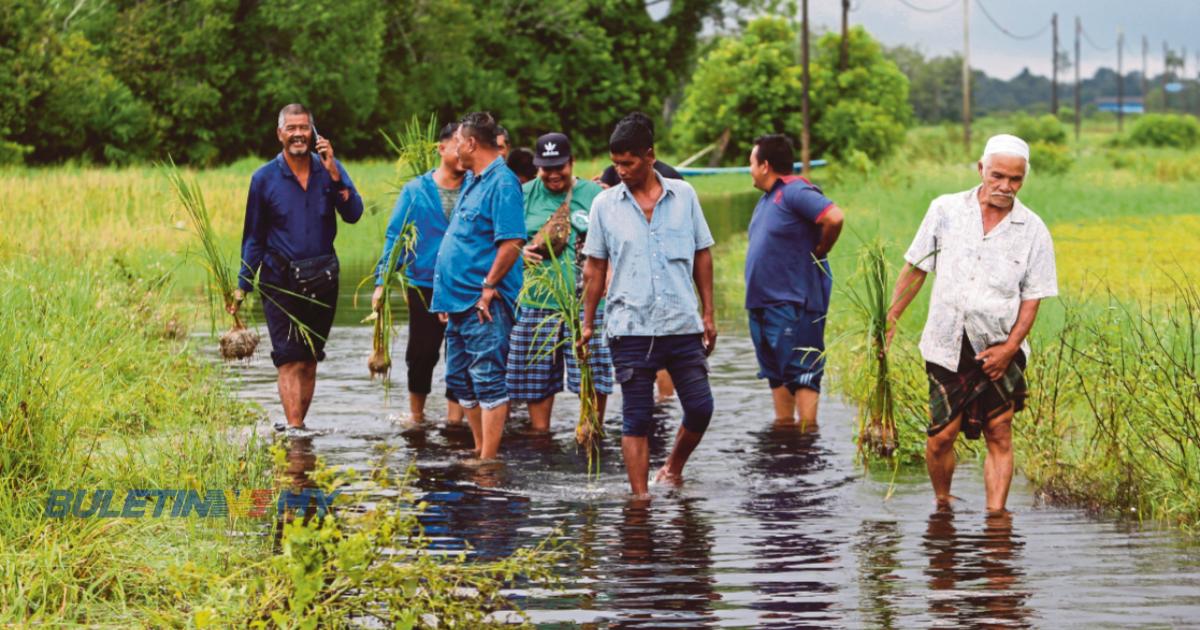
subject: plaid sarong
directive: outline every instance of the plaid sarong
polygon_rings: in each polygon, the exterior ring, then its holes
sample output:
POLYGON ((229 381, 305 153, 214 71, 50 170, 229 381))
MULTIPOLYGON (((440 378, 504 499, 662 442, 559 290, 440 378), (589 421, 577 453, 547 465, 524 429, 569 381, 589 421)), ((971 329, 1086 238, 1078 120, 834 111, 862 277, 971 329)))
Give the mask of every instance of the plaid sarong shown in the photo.
POLYGON ((982 364, 975 359, 975 353, 964 333, 958 371, 954 372, 932 363, 926 363, 930 392, 930 421, 927 435, 935 436, 961 414, 962 418, 961 429, 968 439, 978 439, 987 423, 1011 409, 1015 412, 1023 410, 1028 387, 1024 376, 1026 361, 1023 352, 1018 352, 1000 380, 992 381, 982 369, 982 364))
MULTIPOLYGON (((555 310, 521 306, 518 312, 517 319, 510 336, 506 372, 507 385, 511 399, 523 401, 540 401, 563 390, 563 375, 565 367, 569 391, 578 394, 581 387, 579 366, 566 338, 566 327, 556 319, 555 310)), ((603 311, 598 308, 595 321, 595 333, 589 345, 590 354, 588 363, 592 369, 593 384, 597 393, 607 395, 613 393, 613 371, 610 350, 603 335, 603 311)))

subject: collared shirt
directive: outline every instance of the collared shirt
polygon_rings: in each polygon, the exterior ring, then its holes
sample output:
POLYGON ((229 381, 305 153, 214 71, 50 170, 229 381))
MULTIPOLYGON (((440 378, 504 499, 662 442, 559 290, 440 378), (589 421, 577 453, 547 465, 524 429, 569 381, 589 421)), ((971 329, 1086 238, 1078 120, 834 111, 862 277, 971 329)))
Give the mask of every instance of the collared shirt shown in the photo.
POLYGON ((746 292, 745 307, 751 309, 787 303, 796 304, 809 311, 823 313, 828 310, 832 277, 827 258, 817 263, 812 252, 820 241, 821 230, 816 222, 835 205, 820 189, 802 177, 785 176, 779 178, 770 191, 764 193, 756 206, 749 225, 745 275, 746 292))
POLYGON ((605 328, 608 336, 660 336, 703 332, 703 326, 693 285, 693 265, 695 252, 711 247, 714 242, 694 189, 684 181, 667 179, 655 173, 663 191, 649 221, 624 183, 603 191, 593 202, 587 240, 583 250, 587 256, 610 261, 613 273, 607 296, 605 328))
MULTIPOLYGON (((395 267, 405 266, 405 275, 411 284, 422 287, 432 288, 438 250, 449 225, 448 213, 444 211, 440 188, 433 177, 436 168, 405 184, 398 198, 387 228, 385 242, 381 256, 376 266, 376 286, 382 284, 384 270, 392 248, 406 223, 412 223, 416 231, 416 240, 414 249, 411 253, 397 252, 395 267)), ((452 190, 456 199, 461 188, 452 190)))
MULTIPOLYGON (((957 371, 964 330, 976 352, 1006 341, 1016 322, 1021 302, 1057 296, 1057 280, 1052 238, 1043 221, 1017 199, 1012 209, 987 235, 983 234, 983 221, 977 187, 968 191, 941 196, 933 201, 905 257, 907 262, 920 269, 935 274, 927 321, 920 342, 920 349, 924 360, 957 371)), ((1029 356, 1028 341, 1023 341, 1021 348, 1029 356)))
MULTIPOLYGON (((462 192, 452 213, 446 234, 438 251, 434 275, 432 312, 460 313, 473 308, 480 298, 483 283, 496 258, 498 242, 525 238, 524 204, 520 182, 499 156, 477 176, 469 171, 464 181, 462 192)), ((513 309, 522 285, 523 267, 520 257, 496 287, 500 295, 513 309)))
MULTIPOLYGON (((556 258, 568 286, 575 287, 576 245, 578 235, 586 233, 592 201, 603 190, 597 183, 578 177, 573 185, 569 214, 571 226, 567 246, 556 258)), ((539 177, 524 184, 523 189, 525 196, 525 223, 529 243, 564 202, 566 193, 551 193, 539 177)), ((557 301, 547 292, 532 291, 527 287, 521 301, 522 306, 552 309, 557 307, 557 301)), ((528 273, 535 267, 527 267, 527 281, 528 273)), ((550 264, 548 259, 540 265, 550 264)))
MULTIPOLYGON (((334 181, 316 153, 310 153, 311 167, 306 189, 302 188, 281 153, 275 159, 259 168, 252 177, 247 202, 241 256, 243 262, 239 274, 239 287, 245 291, 253 290, 252 281, 267 251, 273 251, 288 261, 301 260, 335 253, 333 245, 337 229, 335 210, 348 223, 357 223, 363 212, 363 201, 340 162, 335 162, 341 177, 341 183, 334 181), (343 188, 350 190, 349 199, 343 200, 341 194, 343 188)), ((272 264, 268 256, 264 266, 269 268, 272 264)), ((284 269, 273 269, 276 274, 285 273, 284 269)))

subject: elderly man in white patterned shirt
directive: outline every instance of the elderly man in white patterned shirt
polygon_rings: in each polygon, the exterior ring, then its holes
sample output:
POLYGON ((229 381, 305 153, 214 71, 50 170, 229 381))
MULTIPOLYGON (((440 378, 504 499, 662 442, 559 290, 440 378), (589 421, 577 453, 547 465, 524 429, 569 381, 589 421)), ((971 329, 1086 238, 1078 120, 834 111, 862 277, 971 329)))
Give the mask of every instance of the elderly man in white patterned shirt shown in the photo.
POLYGON ((955 462, 954 443, 960 431, 973 440, 982 433, 986 440, 985 481, 987 511, 1004 512, 1013 472, 1011 426, 1014 413, 1023 409, 1026 390, 1024 374, 1029 348, 1026 338, 1034 323, 1041 300, 1058 294, 1052 238, 1044 222, 1016 198, 1029 170, 1029 145, 1015 136, 1001 135, 990 138, 978 165, 982 184, 968 191, 935 198, 905 256, 906 263, 897 281, 889 314, 889 344, 901 314, 918 293, 929 271, 936 273, 927 321, 919 344, 930 381, 930 424, 926 448, 926 463, 939 508, 949 507, 955 462))

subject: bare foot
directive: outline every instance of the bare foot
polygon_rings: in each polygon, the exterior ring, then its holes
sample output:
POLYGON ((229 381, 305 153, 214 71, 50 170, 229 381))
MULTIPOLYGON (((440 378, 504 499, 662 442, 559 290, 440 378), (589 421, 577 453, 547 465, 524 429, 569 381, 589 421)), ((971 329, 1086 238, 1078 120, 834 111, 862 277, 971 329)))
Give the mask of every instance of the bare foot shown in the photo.
POLYGON ((673 473, 669 470, 667 466, 663 466, 656 474, 653 481, 654 484, 669 484, 675 486, 681 485, 683 480, 681 474, 673 473))

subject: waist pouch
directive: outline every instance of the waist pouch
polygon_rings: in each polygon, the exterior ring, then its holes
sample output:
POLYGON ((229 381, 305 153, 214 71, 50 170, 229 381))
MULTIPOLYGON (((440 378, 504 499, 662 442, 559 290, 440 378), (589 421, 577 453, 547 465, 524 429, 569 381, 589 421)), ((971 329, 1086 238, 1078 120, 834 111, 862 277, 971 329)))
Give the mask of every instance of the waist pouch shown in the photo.
POLYGON ((289 261, 276 252, 272 251, 267 254, 272 257, 273 266, 280 271, 283 276, 286 289, 309 298, 316 298, 337 287, 340 269, 337 254, 329 254, 301 260, 289 261))

